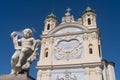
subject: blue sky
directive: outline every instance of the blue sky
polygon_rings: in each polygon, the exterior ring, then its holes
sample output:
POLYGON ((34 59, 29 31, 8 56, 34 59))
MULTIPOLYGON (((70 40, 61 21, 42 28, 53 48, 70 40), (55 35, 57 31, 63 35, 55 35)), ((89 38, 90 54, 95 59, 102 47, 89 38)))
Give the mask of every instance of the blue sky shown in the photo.
MULTIPOLYGON (((76 19, 81 16, 82 16, 82 12, 86 9, 87 5, 87 0, 0 0, 0 43, 0 65, 1 63, 0 70, 0 75, 2 74, 6 74, 10 73, 11 68, 10 61, 12 54, 13 56, 14 50, 14 49, 11 37, 10 36, 11 32, 16 31, 20 31, 24 29, 25 28, 33 28, 37 31, 35 32, 34 33, 34 37, 38 40, 44 27, 44 21, 46 16, 54 9, 54 11, 58 19, 58 23, 60 23, 61 19, 64 15, 67 8, 71 8, 72 9, 71 13, 75 18, 76 19)), ((88 0, 89 2, 90 7, 94 9, 97 15, 97 23, 98 27, 100 30, 102 42, 102 49, 103 59, 107 59, 106 60, 115 62, 115 64, 116 80, 119 80, 120 78, 119 73, 120 75, 120 19, 120 9, 119 0, 88 0)), ((31 67, 30 74, 31 75, 35 78, 37 74, 37 70, 35 69, 37 60, 36 62, 33 63, 31 67)))

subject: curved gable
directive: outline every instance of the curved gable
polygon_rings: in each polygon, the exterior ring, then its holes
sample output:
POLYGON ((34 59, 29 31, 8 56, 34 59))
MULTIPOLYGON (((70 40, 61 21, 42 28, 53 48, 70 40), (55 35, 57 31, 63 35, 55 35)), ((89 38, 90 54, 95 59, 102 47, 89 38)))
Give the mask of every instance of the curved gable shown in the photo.
POLYGON ((74 23, 71 23, 67 24, 62 24, 58 26, 51 31, 50 30, 49 35, 53 35, 51 34, 57 35, 62 34, 73 33, 80 32, 88 30, 85 26, 78 24, 74 23))

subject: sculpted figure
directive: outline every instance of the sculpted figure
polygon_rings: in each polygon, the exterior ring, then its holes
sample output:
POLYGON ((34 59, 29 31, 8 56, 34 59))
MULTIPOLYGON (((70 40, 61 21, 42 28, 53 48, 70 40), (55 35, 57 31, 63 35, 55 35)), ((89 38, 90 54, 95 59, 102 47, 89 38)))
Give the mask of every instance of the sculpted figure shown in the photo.
POLYGON ((40 44, 40 40, 35 40, 32 36, 32 30, 28 28, 26 29, 24 29, 22 33, 23 37, 20 39, 18 39, 18 36, 16 32, 11 33, 11 38, 12 36, 13 40, 15 51, 12 57, 11 61, 12 69, 11 74, 18 74, 22 72, 28 72, 30 67, 30 65, 35 59, 36 61, 37 56, 37 52, 39 44, 40 44))

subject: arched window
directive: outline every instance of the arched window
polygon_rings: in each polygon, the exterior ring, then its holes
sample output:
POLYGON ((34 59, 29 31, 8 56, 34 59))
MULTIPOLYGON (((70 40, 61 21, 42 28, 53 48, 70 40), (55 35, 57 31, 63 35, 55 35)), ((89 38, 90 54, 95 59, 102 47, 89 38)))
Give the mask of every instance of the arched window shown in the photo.
POLYGON ((50 30, 50 24, 47 24, 47 30, 50 30))
POLYGON ((92 54, 93 54, 93 45, 91 44, 89 44, 89 53, 92 54))
POLYGON ((88 19, 87 22, 88 20, 88 25, 91 25, 91 19, 89 17, 88 19))
POLYGON ((92 54, 93 52, 92 48, 89 48, 89 53, 92 54))
POLYGON ((48 48, 45 49, 45 54, 44 55, 46 59, 48 56, 48 48))
POLYGON ((48 57, 48 52, 46 52, 45 55, 45 57, 48 57))

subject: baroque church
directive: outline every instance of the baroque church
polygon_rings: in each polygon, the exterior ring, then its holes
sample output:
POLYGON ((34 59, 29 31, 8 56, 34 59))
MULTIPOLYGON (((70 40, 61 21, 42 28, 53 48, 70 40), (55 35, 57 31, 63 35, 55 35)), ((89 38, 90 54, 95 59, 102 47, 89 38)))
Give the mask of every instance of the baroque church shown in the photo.
POLYGON ((40 59, 37 63, 37 67, 36 67, 38 70, 37 76, 37 80, 115 80, 114 64, 113 62, 109 62, 105 60, 104 61, 102 57, 101 44, 101 39, 98 27, 97 28, 96 18, 96 14, 94 10, 93 10, 89 7, 87 7, 83 12, 82 17, 80 17, 76 20, 73 18, 75 17, 70 14, 70 9, 67 9, 67 10, 64 17, 62 17, 62 20, 60 24, 57 24, 57 18, 54 13, 52 13, 46 17, 44 24, 44 31, 42 32, 41 39, 42 39, 41 42, 40 59))

